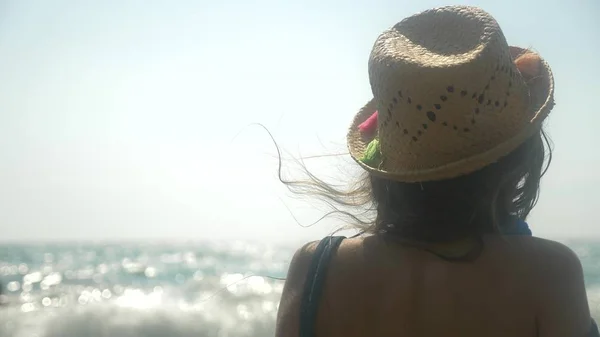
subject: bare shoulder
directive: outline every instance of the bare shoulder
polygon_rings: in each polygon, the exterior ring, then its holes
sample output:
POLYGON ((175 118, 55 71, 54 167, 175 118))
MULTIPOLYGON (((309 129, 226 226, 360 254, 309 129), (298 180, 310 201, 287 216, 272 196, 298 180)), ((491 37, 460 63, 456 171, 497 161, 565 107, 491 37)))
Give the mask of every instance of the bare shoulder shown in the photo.
POLYGON ((312 241, 307 243, 306 243, 299 247, 295 252, 290 263, 290 267, 298 268, 300 266, 306 265, 310 264, 310 262, 319 243, 319 241, 312 241))
POLYGON ((519 240, 525 262, 530 266, 533 284, 532 290, 537 306, 536 320, 538 324, 539 336, 584 336, 590 329, 591 321, 586 292, 582 265, 576 253, 563 243, 545 239, 530 237, 519 240))
POLYGON ((498 264, 506 267, 510 266, 514 267, 521 266, 521 271, 526 270, 530 278, 531 282, 535 285, 542 284, 548 287, 560 287, 567 283, 583 283, 583 272, 581 263, 578 256, 571 248, 564 244, 556 241, 540 238, 528 236, 513 236, 511 237, 500 237, 490 240, 490 247, 495 258, 493 260, 502 260, 504 263, 498 264))
POLYGON ((300 306, 302 294, 308 271, 313 256, 318 245, 318 241, 313 241, 305 244, 296 250, 291 260, 288 271, 278 310, 276 326, 276 336, 298 337, 299 329, 300 306))
POLYGON ((527 260, 532 263, 532 267, 539 273, 550 273, 554 274, 558 271, 563 272, 567 270, 575 272, 581 271, 582 267, 579 259, 577 255, 571 248, 564 244, 559 242, 541 238, 533 237, 524 237, 517 239, 519 242, 520 257, 527 260))
POLYGON ((296 250, 291 260, 289 267, 285 285, 287 290, 295 292, 300 289, 301 289, 304 284, 307 273, 316 249, 320 241, 313 241, 305 244, 296 250))
POLYGON ((542 290, 547 287, 546 291, 563 291, 568 288, 574 291, 584 290, 584 281, 582 265, 579 258, 575 252, 565 244, 550 240, 539 238, 530 238, 527 250, 528 259, 532 269, 535 273, 542 290))
MULTIPOLYGON (((304 244, 295 251, 290 263, 278 310, 275 335, 278 337, 298 337, 300 329, 300 308, 305 284, 308 276, 308 272, 320 241, 313 241, 304 244)), ((336 262, 332 265, 336 270, 340 265, 344 268, 345 263, 352 260, 348 258, 348 254, 354 254, 361 245, 361 240, 353 239, 344 239, 338 249, 334 254, 333 258, 336 262)))
MULTIPOLYGON (((294 291, 301 290, 305 282, 307 274, 320 241, 312 241, 303 245, 296 250, 292 258, 290 263, 286 280, 286 287, 288 291, 294 291)), ((345 239, 334 255, 339 255, 340 251, 345 252, 349 250, 355 250, 358 246, 358 241, 354 239, 345 239)))
MULTIPOLYGON (((304 285, 307 274, 320 241, 312 241, 303 245, 296 250, 291 260, 286 281, 286 285, 296 288, 304 285)), ((363 240, 360 238, 345 238, 335 252, 334 257, 337 263, 342 263, 347 260, 348 255, 355 255, 363 249, 363 240)))

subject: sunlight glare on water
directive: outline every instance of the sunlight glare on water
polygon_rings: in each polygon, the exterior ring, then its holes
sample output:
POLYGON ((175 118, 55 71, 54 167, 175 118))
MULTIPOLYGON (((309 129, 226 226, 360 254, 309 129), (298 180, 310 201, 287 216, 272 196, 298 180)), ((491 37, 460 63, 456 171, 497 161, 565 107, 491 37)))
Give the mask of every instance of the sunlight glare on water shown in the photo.
MULTIPOLYGON (((40 248, 33 246, 14 247, 9 255, 0 256, 0 273, 5 286, 3 302, 8 303, 0 308, 0 336, 29 337, 36 334, 42 337, 118 337, 145 336, 149 330, 156 336, 179 337, 225 336, 240 337, 273 336, 274 324, 284 283, 270 277, 285 278, 287 265, 296 247, 273 247, 243 243, 211 243, 193 245, 115 245, 61 246, 45 247, 51 255, 40 254, 38 259, 30 260, 31 252, 40 248), (47 256, 53 256, 53 262, 48 265, 47 256)), ((589 301, 593 314, 597 317, 600 305, 600 246, 573 244, 574 250, 581 254, 589 290, 589 301)))

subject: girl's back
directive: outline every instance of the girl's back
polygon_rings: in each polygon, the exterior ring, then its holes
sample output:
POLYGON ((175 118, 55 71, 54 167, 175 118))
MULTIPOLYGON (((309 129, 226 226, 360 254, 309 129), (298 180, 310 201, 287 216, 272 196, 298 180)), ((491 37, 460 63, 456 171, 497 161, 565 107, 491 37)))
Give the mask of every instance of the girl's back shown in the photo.
MULTIPOLYGON (((330 261, 317 316, 316 330, 319 336, 361 336, 459 336, 463 337, 478 336, 526 337, 539 336, 587 336, 591 325, 581 266, 575 254, 562 244, 534 237, 502 236, 484 236, 485 249, 475 261, 465 263, 449 262, 423 250, 388 242, 378 235, 344 240, 330 261)), ((293 260, 279 312, 287 312, 287 316, 280 319, 279 331, 288 331, 281 336, 296 336, 299 329, 299 304, 306 278, 310 277, 309 268, 317 243, 310 243, 297 252, 293 260)))

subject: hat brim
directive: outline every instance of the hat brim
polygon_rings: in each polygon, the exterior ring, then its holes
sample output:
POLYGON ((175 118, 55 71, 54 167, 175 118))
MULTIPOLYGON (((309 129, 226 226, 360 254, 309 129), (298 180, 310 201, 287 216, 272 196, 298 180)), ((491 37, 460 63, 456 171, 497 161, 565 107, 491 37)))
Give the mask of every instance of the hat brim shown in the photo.
MULTIPOLYGON (((460 160, 435 167, 413 170, 405 170, 387 171, 376 167, 372 167, 361 161, 369 144, 376 135, 376 132, 372 134, 362 134, 358 126, 369 118, 377 109, 374 99, 372 99, 358 111, 347 135, 347 144, 350 155, 364 169, 375 175, 397 181, 408 182, 420 182, 449 179, 474 172, 497 161, 511 152, 541 129, 543 122, 554 106, 554 79, 549 65, 542 58, 539 76, 527 81, 530 94, 530 104, 528 110, 533 116, 529 123, 524 123, 521 129, 514 136, 483 152, 460 160)), ((513 59, 527 51, 527 49, 511 46, 510 49, 513 59)))

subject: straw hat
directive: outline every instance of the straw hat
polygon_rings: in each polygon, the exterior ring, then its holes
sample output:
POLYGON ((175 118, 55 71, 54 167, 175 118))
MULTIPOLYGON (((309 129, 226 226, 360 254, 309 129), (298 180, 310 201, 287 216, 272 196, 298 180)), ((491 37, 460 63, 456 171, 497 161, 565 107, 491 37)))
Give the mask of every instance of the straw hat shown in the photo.
POLYGON ((379 36, 374 45, 369 60, 369 78, 374 98, 363 107, 355 117, 347 136, 349 153, 362 167, 376 175, 403 182, 418 182, 447 179, 470 173, 489 165, 514 150, 527 139, 540 130, 543 121, 553 107, 554 83, 550 67, 541 59, 539 75, 529 79, 520 73, 514 62, 515 58, 528 51, 517 47, 509 47, 497 22, 486 12, 476 7, 450 6, 428 10, 405 19, 379 36), (370 133, 368 123, 374 124, 370 133))

